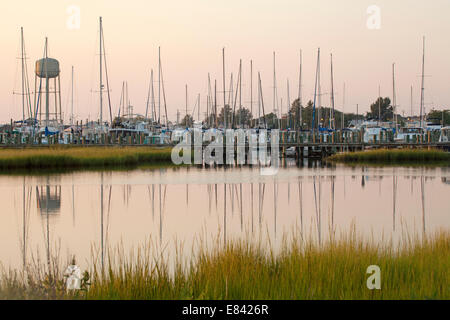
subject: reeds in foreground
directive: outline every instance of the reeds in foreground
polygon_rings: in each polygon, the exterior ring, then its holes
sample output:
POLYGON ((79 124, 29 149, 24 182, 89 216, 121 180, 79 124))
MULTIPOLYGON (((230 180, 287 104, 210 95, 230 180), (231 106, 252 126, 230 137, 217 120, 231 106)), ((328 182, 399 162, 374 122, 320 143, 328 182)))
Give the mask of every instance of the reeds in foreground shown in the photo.
POLYGON ((389 163, 396 164, 413 163, 420 164, 435 163, 450 164, 450 153, 444 151, 433 149, 428 150, 426 149, 379 149, 375 150, 371 150, 356 152, 339 153, 327 158, 330 160, 340 162, 349 162, 372 163, 389 163))
MULTIPOLYGON (((52 278, 55 288, 50 296, 35 278, 19 278, 15 272, 5 273, 1 282, 0 297, 6 299, 38 298, 76 299, 273 299, 450 299, 450 265, 450 237, 448 232, 442 232, 429 236, 406 238, 398 246, 389 241, 382 245, 362 240, 352 232, 338 239, 331 238, 319 246, 315 241, 296 238, 285 242, 280 252, 276 254, 271 250, 250 241, 230 241, 227 246, 206 249, 204 245, 187 262, 177 256, 172 265, 161 259, 151 246, 145 245, 129 255, 119 248, 110 252, 108 266, 103 270, 95 263, 89 277, 85 275, 86 290, 70 293, 55 286, 61 283, 52 278), (381 290, 368 290, 366 283, 369 276, 366 272, 369 265, 378 265, 381 270, 381 290)), ((39 281, 46 282, 45 277, 39 281)))

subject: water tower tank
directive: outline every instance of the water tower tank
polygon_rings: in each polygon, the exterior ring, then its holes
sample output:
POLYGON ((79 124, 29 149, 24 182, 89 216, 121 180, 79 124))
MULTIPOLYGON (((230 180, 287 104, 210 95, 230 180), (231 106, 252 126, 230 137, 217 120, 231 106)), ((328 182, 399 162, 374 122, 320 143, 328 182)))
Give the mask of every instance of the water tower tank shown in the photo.
POLYGON ((44 58, 37 61, 36 62, 36 75, 41 78, 55 78, 59 76, 60 71, 59 67, 59 63, 56 59, 50 58, 44 58))

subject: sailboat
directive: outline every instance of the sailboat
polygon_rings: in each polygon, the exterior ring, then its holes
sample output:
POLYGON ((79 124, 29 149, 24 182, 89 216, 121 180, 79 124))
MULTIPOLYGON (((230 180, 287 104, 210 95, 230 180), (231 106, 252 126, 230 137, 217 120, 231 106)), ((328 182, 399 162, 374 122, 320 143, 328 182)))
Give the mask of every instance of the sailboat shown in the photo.
POLYGON ((113 121, 112 116, 110 93, 109 85, 108 72, 106 58, 106 54, 104 42, 103 25, 103 21, 101 16, 99 19, 99 29, 100 33, 99 38, 99 119, 98 123, 92 122, 92 128, 95 133, 106 133, 109 131, 109 127, 108 122, 103 120, 103 93, 105 86, 103 82, 103 68, 105 69, 106 87, 109 108, 110 120, 111 125, 113 121))
POLYGON ((33 128, 37 125, 37 122, 33 116, 33 114, 29 84, 27 64, 26 63, 26 54, 24 36, 23 27, 21 27, 21 51, 20 55, 21 65, 21 92, 16 94, 21 95, 22 105, 22 120, 15 121, 13 131, 15 133, 23 133, 22 137, 23 141, 20 142, 25 143, 26 136, 30 136, 33 132, 33 128))

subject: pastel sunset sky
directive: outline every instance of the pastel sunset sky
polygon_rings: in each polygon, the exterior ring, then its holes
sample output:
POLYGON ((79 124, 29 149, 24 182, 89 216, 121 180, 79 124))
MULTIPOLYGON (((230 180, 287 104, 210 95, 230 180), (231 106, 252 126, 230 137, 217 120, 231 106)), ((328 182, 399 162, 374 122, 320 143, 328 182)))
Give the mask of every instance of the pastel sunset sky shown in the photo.
POLYGON ((422 51, 422 37, 426 36, 425 108, 450 108, 450 1, 446 0, 340 0, 160 0, 90 0, 18 0, 2 2, 1 35, 0 122, 22 118, 21 99, 13 91, 20 92, 20 26, 24 28, 30 82, 34 91, 34 62, 42 57, 45 36, 49 38, 49 56, 58 59, 61 65, 62 108, 66 120, 69 116, 69 102, 71 66, 75 66, 75 112, 78 120, 98 119, 98 17, 103 17, 113 114, 117 114, 123 80, 128 82, 130 100, 135 112, 144 114, 151 69, 157 70, 158 45, 161 47, 169 120, 175 120, 178 108, 183 116, 185 108, 185 85, 188 84, 190 112, 194 105, 197 94, 201 94, 201 113, 206 112, 207 74, 218 83, 218 102, 222 105, 222 47, 226 49, 226 76, 227 91, 232 71, 236 80, 240 58, 243 63, 243 104, 250 108, 250 59, 254 65, 253 93, 256 101, 256 74, 260 70, 266 110, 272 111, 273 51, 277 57, 277 85, 279 98, 283 98, 283 107, 286 112, 287 78, 290 83, 290 100, 294 100, 298 94, 299 50, 303 50, 303 100, 312 100, 317 49, 321 48, 321 78, 324 106, 330 105, 330 53, 333 53, 335 78, 336 107, 342 111, 344 81, 346 85, 345 112, 355 112, 358 103, 360 112, 365 112, 377 97, 379 84, 383 96, 392 96, 392 63, 396 62, 397 100, 400 112, 410 113, 410 87, 413 86, 413 109, 418 113, 422 51), (368 9, 372 4, 380 7, 380 29, 373 30, 367 27, 368 9), (72 15, 67 9, 76 5, 80 10, 80 28, 69 28, 67 24, 72 15))

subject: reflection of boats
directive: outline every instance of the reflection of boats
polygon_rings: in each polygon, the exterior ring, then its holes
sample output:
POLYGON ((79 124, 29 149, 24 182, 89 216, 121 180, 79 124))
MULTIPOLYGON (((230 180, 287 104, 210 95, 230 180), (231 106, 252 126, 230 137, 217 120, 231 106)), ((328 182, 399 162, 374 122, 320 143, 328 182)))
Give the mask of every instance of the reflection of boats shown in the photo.
POLYGON ((54 214, 59 214, 61 207, 61 186, 53 186, 47 185, 45 186, 36 187, 37 202, 37 206, 40 211, 41 215, 54 214))
POLYGON ((286 149, 285 154, 286 157, 295 157, 296 155, 296 148, 294 147, 290 147, 286 149))
POLYGON ((446 177, 442 177, 441 179, 442 183, 450 185, 450 178, 446 177))

